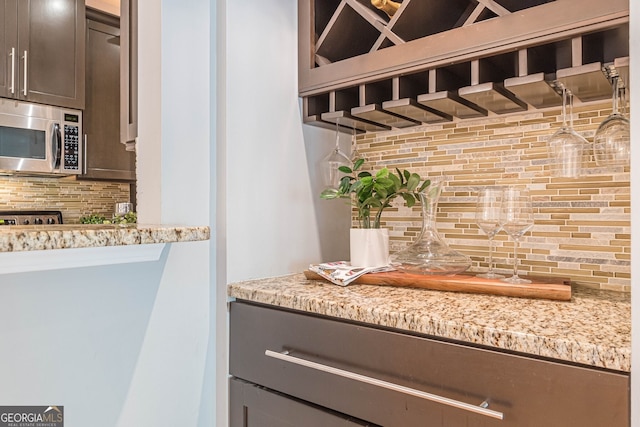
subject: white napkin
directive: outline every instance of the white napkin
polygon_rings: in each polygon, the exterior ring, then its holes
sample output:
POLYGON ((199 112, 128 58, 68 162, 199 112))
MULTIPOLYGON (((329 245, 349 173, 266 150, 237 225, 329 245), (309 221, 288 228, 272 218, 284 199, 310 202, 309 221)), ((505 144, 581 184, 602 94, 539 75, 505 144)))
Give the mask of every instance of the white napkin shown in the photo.
POLYGON ((309 269, 331 282, 340 286, 346 286, 353 281, 364 274, 391 271, 395 270, 391 266, 375 267, 356 267, 345 261, 338 261, 336 262, 332 262, 317 264, 311 264, 309 269))

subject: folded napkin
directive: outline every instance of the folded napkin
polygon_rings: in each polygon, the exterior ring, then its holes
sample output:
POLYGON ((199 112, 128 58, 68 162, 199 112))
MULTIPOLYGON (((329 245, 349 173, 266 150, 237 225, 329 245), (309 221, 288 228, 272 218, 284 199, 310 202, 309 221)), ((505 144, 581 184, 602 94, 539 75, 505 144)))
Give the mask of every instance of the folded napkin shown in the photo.
POLYGON ((353 281, 364 274, 391 271, 395 270, 391 266, 375 267, 356 267, 345 261, 338 261, 336 262, 332 262, 317 264, 311 264, 309 270, 314 272, 331 282, 340 286, 346 286, 353 281))

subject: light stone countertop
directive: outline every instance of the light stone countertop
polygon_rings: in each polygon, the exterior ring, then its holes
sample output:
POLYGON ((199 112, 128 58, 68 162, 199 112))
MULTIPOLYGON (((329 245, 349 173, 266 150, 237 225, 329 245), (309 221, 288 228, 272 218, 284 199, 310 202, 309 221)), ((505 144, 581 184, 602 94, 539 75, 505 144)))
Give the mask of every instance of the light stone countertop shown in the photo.
POLYGON ((206 226, 183 226, 132 224, 122 225, 110 225, 60 224, 62 225, 30 226, 0 226, 0 252, 14 252, 77 248, 85 248, 182 242, 208 240, 210 236, 210 228, 206 226))
POLYGON ((228 295, 234 298, 307 312, 377 325, 502 349, 620 371, 630 372, 631 334, 631 294, 576 287, 572 290, 572 301, 557 301, 438 291, 424 289, 387 286, 357 285, 342 287, 323 281, 307 280, 302 273, 285 276, 234 283, 228 286, 228 295))

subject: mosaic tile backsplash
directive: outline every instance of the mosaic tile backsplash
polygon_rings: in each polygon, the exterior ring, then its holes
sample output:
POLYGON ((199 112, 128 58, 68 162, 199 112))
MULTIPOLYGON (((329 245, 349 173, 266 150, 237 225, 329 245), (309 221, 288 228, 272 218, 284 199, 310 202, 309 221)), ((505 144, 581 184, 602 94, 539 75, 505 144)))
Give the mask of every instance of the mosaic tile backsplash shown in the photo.
POLYGON ((115 202, 130 201, 130 185, 125 183, 94 181, 82 181, 71 178, 60 178, 0 176, 0 210, 61 210, 63 217, 63 221, 68 224, 77 223, 82 216, 93 214, 98 214, 109 218, 113 215, 115 202))
MULTIPOLYGON (((493 185, 527 185, 533 198, 535 223, 533 229, 522 238, 518 251, 520 273, 567 277, 574 282, 591 287, 630 292, 630 175, 628 166, 605 169, 597 167, 589 146, 587 168, 581 178, 559 178, 551 176, 546 140, 562 125, 561 112, 558 108, 442 124, 433 124, 402 130, 363 134, 356 137, 357 151, 366 159, 365 170, 377 170, 384 166, 410 170, 424 177, 445 176, 447 181, 438 205, 437 226, 439 233, 451 247, 473 258, 472 272, 486 271, 488 267, 488 238, 474 223, 476 191, 479 187, 493 185)), ((421 230, 421 211, 419 205, 409 209, 396 199, 393 206, 384 212, 382 226, 390 229, 392 252, 403 248, 414 240, 421 230)), ((591 143, 598 126, 611 112, 611 102, 578 105, 574 110, 574 128, 591 143)), ((494 260, 500 273, 511 274, 513 269, 513 241, 502 231, 495 238, 494 260)), ((358 226, 354 213, 352 224, 358 226)))

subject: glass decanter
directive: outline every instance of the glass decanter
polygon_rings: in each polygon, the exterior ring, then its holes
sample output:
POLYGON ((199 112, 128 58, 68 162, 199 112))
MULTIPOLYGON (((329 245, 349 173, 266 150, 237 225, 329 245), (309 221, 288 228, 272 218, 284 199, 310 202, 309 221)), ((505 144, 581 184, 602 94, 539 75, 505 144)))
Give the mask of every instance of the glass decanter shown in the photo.
POLYGON ((471 265, 470 258, 450 248, 439 235, 436 228, 436 217, 437 207, 442 188, 445 180, 437 178, 431 178, 431 184, 419 194, 422 212, 422 229, 416 241, 403 250, 391 255, 391 266, 400 271, 416 274, 435 275, 451 275, 466 271, 471 265))

